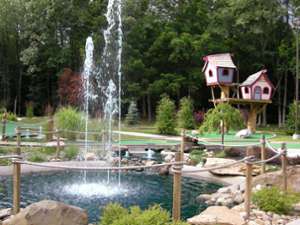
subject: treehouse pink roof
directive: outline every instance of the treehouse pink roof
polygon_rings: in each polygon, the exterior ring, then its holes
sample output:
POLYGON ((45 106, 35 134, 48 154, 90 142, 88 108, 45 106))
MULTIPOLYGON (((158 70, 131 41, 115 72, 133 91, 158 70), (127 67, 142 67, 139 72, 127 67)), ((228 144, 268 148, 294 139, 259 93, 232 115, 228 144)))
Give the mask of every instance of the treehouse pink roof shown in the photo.
POLYGON ((240 87, 242 94, 242 98, 244 99, 265 100, 270 100, 271 98, 272 91, 274 90, 274 86, 273 85, 269 79, 267 74, 267 70, 262 70, 248 77, 240 86, 240 87))
POLYGON ((204 66, 202 70, 205 74, 206 82, 208 86, 223 85, 229 85, 233 82, 233 78, 236 67, 233 62, 230 53, 221 53, 223 54, 219 54, 209 55, 202 58, 205 62, 204 66))

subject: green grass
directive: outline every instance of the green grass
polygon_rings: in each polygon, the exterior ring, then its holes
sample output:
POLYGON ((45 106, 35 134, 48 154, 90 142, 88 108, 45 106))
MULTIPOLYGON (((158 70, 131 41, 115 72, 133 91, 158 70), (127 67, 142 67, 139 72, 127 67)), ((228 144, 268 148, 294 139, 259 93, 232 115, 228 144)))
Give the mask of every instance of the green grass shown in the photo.
POLYGON ((6 159, 0 159, 0 166, 8 166, 12 164, 11 161, 12 160, 6 159))

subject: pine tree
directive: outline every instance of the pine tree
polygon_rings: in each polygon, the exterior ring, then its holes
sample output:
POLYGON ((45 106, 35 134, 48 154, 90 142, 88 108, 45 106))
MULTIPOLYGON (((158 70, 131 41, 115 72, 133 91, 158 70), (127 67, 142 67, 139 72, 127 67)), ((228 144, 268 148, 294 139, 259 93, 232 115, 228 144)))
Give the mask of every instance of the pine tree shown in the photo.
POLYGON ((180 108, 177 114, 177 119, 178 125, 180 128, 187 129, 193 129, 195 125, 195 120, 193 114, 193 105, 192 101, 188 98, 185 97, 181 99, 180 104, 180 108))
POLYGON ((157 115, 156 126, 160 134, 174 134, 176 133, 175 128, 176 124, 175 115, 175 106, 174 102, 167 97, 163 97, 159 103, 158 107, 157 108, 157 115))
POLYGON ((136 103, 135 101, 131 101, 129 106, 127 115, 126 116, 126 120, 125 120, 128 125, 134 125, 138 123, 139 118, 139 114, 136 103))

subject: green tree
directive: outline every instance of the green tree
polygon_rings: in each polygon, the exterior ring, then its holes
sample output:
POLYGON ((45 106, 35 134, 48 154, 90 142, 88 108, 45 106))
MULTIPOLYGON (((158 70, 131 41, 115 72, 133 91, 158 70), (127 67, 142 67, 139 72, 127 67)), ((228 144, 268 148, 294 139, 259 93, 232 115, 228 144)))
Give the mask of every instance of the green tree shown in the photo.
POLYGON ((128 114, 127 112, 126 118, 125 120, 128 125, 134 125, 138 123, 139 118, 139 114, 136 103, 135 101, 131 101, 128 109, 128 114))
MULTIPOLYGON (((296 102, 289 104, 289 111, 287 117, 287 127, 289 130, 294 132, 295 128, 296 116, 296 102)), ((299 128, 300 126, 300 115, 298 115, 298 120, 297 118, 298 126, 299 128)), ((300 105, 298 105, 298 110, 300 113, 300 105)))
POLYGON ((195 126, 195 121, 193 113, 193 104, 190 98, 185 98, 182 98, 180 102, 180 106, 179 110, 177 114, 177 122, 179 127, 185 129, 193 129, 195 126))
POLYGON ((175 128, 176 124, 175 113, 175 105, 173 101, 168 97, 163 97, 159 103, 157 109, 156 125, 157 129, 160 134, 174 134, 176 133, 175 128))
POLYGON ((236 109, 230 105, 226 103, 221 103, 223 104, 219 104, 214 108, 209 110, 205 115, 205 117, 203 123, 200 127, 200 131, 201 133, 208 132, 215 132, 220 130, 220 125, 222 120, 223 121, 228 131, 231 129, 235 130, 241 128, 243 124, 243 120, 240 111, 236 109))

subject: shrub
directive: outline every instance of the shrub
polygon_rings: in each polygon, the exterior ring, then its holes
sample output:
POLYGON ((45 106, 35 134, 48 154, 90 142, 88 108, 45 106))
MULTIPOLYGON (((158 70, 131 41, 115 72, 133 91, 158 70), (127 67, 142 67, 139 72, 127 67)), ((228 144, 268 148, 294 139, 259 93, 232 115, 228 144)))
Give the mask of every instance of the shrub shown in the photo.
POLYGON ((74 108, 72 107, 64 107, 57 110, 59 111, 55 113, 54 119, 55 117, 55 123, 58 129, 61 130, 65 130, 62 132, 62 136, 67 138, 71 140, 75 140, 76 138, 76 133, 72 132, 73 131, 79 131, 83 130, 84 125, 83 120, 83 115, 74 108))
POLYGON ((46 157, 44 157, 46 156, 40 153, 38 153, 34 152, 36 153, 31 153, 28 158, 28 161, 35 162, 43 162, 47 161, 46 157))
POLYGON ((99 225, 121 225, 121 224, 139 225, 143 224, 144 225, 187 225, 187 223, 181 222, 171 222, 170 214, 166 210, 162 209, 159 205, 155 205, 143 211, 137 206, 132 207, 128 210, 124 208, 118 204, 110 204, 105 207, 102 219, 99 225))
POLYGON ((6 119, 9 121, 17 121, 17 117, 14 113, 10 112, 6 112, 0 114, 1 119, 3 119, 5 113, 6 113, 6 119))
POLYGON ((26 105, 26 117, 31 118, 34 116, 33 105, 33 103, 32 102, 28 102, 26 105))
POLYGON ((215 157, 218 158, 225 158, 226 156, 226 152, 222 150, 223 151, 220 151, 216 153, 215 152, 215 157))
MULTIPOLYGON (((287 122, 286 120, 287 127, 293 134, 295 129, 296 112, 296 104, 295 102, 289 105, 289 111, 287 117, 287 122)), ((300 103, 298 106, 298 121, 297 119, 298 123, 298 128, 300 128, 300 103)))
POLYGON ((128 114, 127 112, 126 118, 125 120, 126 124, 130 125, 134 125, 138 123, 139 115, 136 103, 133 101, 131 101, 128 109, 128 114))
POLYGON ((76 157, 79 153, 79 148, 75 146, 69 146, 65 148, 64 151, 64 158, 68 159, 66 160, 71 160, 76 158, 76 157))
POLYGON ((39 152, 47 155, 52 155, 56 153, 56 147, 43 147, 39 149, 39 152))
POLYGON ((12 164, 11 160, 7 159, 0 159, 0 166, 8 166, 12 164))
POLYGON ((203 156, 203 151, 195 150, 194 150, 190 153, 189 157, 191 161, 192 160, 195 165, 200 164, 198 163, 202 162, 203 156))
POLYGON ((289 213, 292 209, 293 204, 297 203, 299 200, 299 196, 297 196, 293 194, 286 194, 284 193, 276 187, 267 187, 269 188, 264 188, 260 190, 253 194, 253 201, 261 210, 273 212, 279 214, 285 214, 289 213))
POLYGON ((157 109, 157 118, 156 125, 157 129, 160 134, 174 134, 176 133, 175 128, 175 106, 174 102, 167 97, 163 97, 159 103, 157 109))
POLYGON ((8 112, 7 115, 7 120, 12 121, 17 121, 17 115, 11 112, 8 112))
POLYGON ((205 113, 204 111, 198 111, 194 113, 194 120, 196 121, 197 125, 198 125, 202 124, 204 119, 205 113))
POLYGON ((188 98, 182 98, 180 102, 180 108, 177 114, 178 125, 180 128, 187 129, 193 129, 195 125, 195 120, 193 114, 193 105, 192 101, 188 98))
POLYGON ((223 120, 227 130, 232 129, 236 130, 241 128, 243 124, 243 120, 240 111, 234 108, 228 104, 226 103, 221 103, 223 104, 218 104, 215 108, 211 109, 206 113, 203 124, 201 125, 200 130, 201 133, 206 132, 215 132, 220 130, 220 124, 222 120, 223 120))

